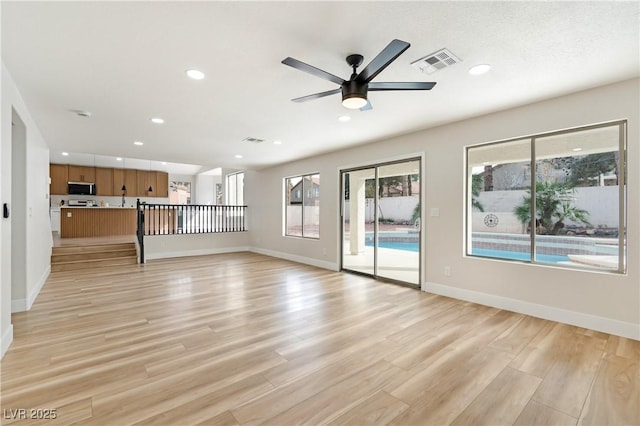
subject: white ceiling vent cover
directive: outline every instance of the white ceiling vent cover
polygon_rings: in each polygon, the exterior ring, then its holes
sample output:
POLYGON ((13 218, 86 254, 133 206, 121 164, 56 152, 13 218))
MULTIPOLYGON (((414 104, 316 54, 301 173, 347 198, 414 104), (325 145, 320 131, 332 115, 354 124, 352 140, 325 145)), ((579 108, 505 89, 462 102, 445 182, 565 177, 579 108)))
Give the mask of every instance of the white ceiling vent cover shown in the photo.
POLYGON ((455 64, 462 61, 452 53, 452 52, 445 48, 442 49, 437 51, 418 60, 411 63, 412 66, 425 73, 430 74, 434 73, 439 70, 455 64))
POLYGON ((249 137, 245 137, 247 138, 243 139, 244 142, 248 142, 257 144, 265 142, 265 141, 266 140, 257 138, 249 137))

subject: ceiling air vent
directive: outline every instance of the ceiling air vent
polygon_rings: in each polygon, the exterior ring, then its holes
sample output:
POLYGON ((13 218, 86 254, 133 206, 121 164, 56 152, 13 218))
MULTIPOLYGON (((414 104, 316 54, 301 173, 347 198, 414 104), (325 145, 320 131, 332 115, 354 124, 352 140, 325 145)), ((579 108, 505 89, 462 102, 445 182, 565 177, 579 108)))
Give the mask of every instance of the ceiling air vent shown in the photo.
POLYGON ((264 139, 255 138, 251 137, 246 137, 243 141, 257 144, 261 143, 265 141, 264 139))
POLYGON ((434 73, 439 70, 447 67, 462 61, 452 53, 448 49, 444 48, 411 63, 412 66, 425 73, 430 74, 434 73))

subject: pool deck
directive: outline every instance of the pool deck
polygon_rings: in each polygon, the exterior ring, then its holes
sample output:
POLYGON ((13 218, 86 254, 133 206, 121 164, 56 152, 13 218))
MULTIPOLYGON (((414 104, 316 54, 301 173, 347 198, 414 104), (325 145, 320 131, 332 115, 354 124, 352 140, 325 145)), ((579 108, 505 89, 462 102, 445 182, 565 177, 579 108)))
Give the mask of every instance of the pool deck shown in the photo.
MULTIPOLYGON (((420 283, 419 274, 420 257, 418 252, 409 251, 384 248, 378 248, 378 276, 381 277, 405 282, 416 285, 420 283)), ((374 248, 366 245, 364 251, 356 255, 349 254, 349 242, 347 239, 344 244, 343 268, 374 275, 374 248)))

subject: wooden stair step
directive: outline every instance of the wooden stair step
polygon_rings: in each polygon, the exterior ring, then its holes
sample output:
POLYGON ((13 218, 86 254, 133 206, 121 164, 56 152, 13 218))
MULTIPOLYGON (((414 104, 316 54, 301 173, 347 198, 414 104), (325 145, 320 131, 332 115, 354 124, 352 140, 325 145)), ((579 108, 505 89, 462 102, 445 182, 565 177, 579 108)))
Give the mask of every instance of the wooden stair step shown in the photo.
POLYGON ((102 244, 88 245, 77 245, 63 246, 53 247, 52 253, 57 255, 58 254, 89 253, 94 252, 101 252, 109 250, 121 250, 135 248, 135 243, 131 242, 131 243, 102 244))
POLYGON ((57 272, 73 270, 87 270, 100 267, 108 267, 137 264, 137 257, 135 256, 129 256, 112 258, 100 259, 78 260, 55 263, 52 263, 51 268, 51 272, 57 272))
POLYGON ((131 247, 131 248, 112 250, 86 252, 57 254, 57 253, 52 254, 51 263, 59 263, 73 261, 80 261, 115 258, 131 256, 136 257, 136 251, 135 247, 131 247))

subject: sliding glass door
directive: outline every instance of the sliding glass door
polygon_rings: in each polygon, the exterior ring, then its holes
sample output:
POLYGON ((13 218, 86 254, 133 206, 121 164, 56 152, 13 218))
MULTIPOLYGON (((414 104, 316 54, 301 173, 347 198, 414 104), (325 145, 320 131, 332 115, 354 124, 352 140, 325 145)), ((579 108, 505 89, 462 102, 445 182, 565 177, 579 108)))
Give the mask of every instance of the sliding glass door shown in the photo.
POLYGON ((416 285, 420 285, 420 220, 421 188, 420 159, 373 165, 369 167, 342 171, 341 175, 342 191, 342 269, 400 282, 416 285))

